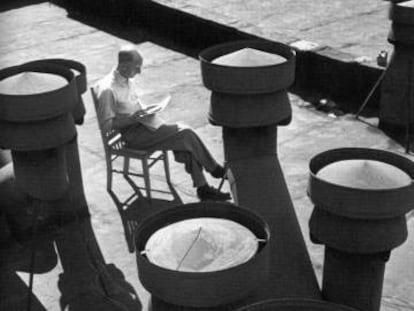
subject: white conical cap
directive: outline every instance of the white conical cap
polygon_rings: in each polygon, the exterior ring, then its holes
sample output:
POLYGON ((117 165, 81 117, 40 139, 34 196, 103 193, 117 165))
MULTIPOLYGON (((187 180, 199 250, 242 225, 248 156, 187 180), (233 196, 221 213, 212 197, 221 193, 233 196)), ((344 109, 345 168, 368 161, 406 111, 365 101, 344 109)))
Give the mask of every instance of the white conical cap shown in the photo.
POLYGON ((397 5, 400 6, 412 8, 414 8, 414 0, 409 0, 411 1, 406 1, 398 3, 397 5))
POLYGON ((409 185, 412 181, 409 175, 400 169, 387 163, 371 160, 357 159, 359 160, 344 160, 335 162, 324 167, 317 173, 318 177, 328 182, 347 187, 362 189, 388 189, 397 188, 409 185))
POLYGON ((266 52, 252 48, 244 48, 234 52, 221 56, 213 60, 212 63, 222 65, 237 67, 254 67, 274 65, 280 64, 287 61, 287 59, 279 55, 271 53, 266 52))
POLYGON ((17 95, 29 95, 43 93, 53 91, 57 89, 61 88, 67 84, 67 80, 64 78, 58 75, 46 73, 30 72, 22 72, 22 73, 8 77, 0 81, 0 94, 17 95))
POLYGON ((156 231, 148 240, 145 247, 147 256, 152 263, 164 268, 186 272, 205 272, 218 271, 242 264, 254 256, 258 248, 258 242, 256 236, 247 228, 231 220, 216 218, 196 218, 180 221, 169 225, 156 231))

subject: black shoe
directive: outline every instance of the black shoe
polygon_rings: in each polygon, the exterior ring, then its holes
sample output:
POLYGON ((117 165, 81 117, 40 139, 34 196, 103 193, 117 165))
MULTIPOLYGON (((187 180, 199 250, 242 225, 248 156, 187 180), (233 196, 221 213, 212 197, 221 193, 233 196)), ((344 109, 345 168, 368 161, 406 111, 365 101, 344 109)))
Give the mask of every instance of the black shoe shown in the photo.
POLYGON ((226 176, 226 171, 223 166, 219 165, 210 173, 214 178, 225 178, 226 176))
POLYGON ((206 186, 198 187, 197 190, 197 194, 200 200, 203 201, 226 201, 231 199, 231 197, 229 193, 222 192, 208 185, 204 185, 206 186))
POLYGON ((101 282, 103 288, 107 296, 121 304, 129 310, 127 311, 138 311, 142 309, 142 306, 139 299, 137 294, 131 284, 126 281, 123 273, 113 264, 96 263, 98 270, 99 278, 101 282))

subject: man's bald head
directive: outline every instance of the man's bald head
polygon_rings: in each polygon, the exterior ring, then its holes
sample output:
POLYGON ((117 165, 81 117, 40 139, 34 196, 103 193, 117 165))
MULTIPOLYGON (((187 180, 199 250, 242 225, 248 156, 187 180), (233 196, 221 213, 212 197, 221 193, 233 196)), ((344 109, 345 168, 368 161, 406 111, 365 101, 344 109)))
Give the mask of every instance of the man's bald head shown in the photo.
POLYGON ((140 61, 142 64, 143 59, 141 55, 134 46, 127 45, 129 46, 124 46, 119 50, 118 55, 118 63, 123 63, 127 62, 140 61))
POLYGON ((124 46, 119 50, 118 55, 118 66, 117 68, 121 75, 128 78, 133 78, 136 74, 141 72, 141 68, 143 63, 143 59, 141 55, 134 46, 124 46))

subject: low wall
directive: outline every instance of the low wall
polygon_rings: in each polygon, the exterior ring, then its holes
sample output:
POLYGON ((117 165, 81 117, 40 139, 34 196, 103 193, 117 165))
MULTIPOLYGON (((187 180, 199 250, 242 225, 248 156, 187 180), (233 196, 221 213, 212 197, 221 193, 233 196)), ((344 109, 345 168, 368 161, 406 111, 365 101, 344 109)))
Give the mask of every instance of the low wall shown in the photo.
MULTIPOLYGON (((206 48, 219 43, 236 40, 251 39, 258 39, 259 37, 219 23, 201 18, 148 0, 101 0, 99 5, 90 0, 54 0, 54 2, 66 8, 72 17, 99 19, 105 22, 106 28, 110 24, 131 28, 139 31, 146 30, 157 43, 191 56, 197 58, 200 51, 206 48)), ((315 93, 340 101, 351 110, 357 109, 362 103, 381 74, 383 69, 373 65, 361 64, 355 61, 354 56, 334 49, 330 47, 323 47, 314 51, 297 51, 297 69, 296 82, 290 91, 294 93, 315 93)), ((379 92, 376 92, 369 102, 367 106, 376 109, 379 104, 379 92)))

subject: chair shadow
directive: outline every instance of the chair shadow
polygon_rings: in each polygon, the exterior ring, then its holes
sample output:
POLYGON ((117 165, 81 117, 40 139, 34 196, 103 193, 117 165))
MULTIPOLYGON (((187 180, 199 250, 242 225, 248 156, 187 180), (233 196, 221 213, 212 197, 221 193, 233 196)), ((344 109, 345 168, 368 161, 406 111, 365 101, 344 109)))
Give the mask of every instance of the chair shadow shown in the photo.
POLYGON ((123 176, 134 191, 127 199, 121 200, 114 191, 108 191, 108 192, 115 204, 119 212, 124 229, 125 237, 129 252, 132 253, 135 251, 134 232, 142 220, 151 215, 163 209, 182 204, 183 202, 172 184, 167 182, 169 191, 151 189, 151 193, 168 193, 172 195, 172 200, 168 200, 161 198, 152 198, 150 202, 142 193, 143 188, 138 186, 129 176, 123 176))
MULTIPOLYGON (((28 287, 22 279, 18 276, 16 272, 9 270, 0 271, 0 310, 15 311, 24 310, 28 310, 29 296, 29 292, 28 287)), ((33 311, 47 311, 47 310, 33 293, 31 293, 30 298, 30 310, 33 311)))

